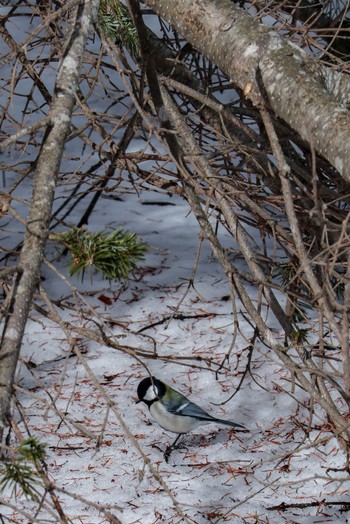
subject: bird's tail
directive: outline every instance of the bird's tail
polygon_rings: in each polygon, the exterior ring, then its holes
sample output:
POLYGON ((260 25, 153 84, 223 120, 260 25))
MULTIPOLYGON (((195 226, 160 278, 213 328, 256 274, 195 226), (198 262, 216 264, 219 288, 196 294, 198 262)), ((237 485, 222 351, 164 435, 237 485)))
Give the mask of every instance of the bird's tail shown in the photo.
POLYGON ((236 430, 238 431, 249 431, 244 426, 234 422, 222 419, 215 419, 216 422, 220 424, 226 425, 235 428, 241 428, 236 430))

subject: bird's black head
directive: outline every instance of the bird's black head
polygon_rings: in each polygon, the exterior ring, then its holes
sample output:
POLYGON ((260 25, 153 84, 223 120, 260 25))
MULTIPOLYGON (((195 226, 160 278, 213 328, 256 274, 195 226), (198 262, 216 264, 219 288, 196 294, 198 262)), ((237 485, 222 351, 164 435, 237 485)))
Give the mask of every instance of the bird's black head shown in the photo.
POLYGON ((139 399, 138 402, 142 401, 150 407, 152 403, 160 399, 165 395, 166 391, 166 387, 164 383, 154 377, 150 378, 151 377, 147 377, 141 381, 138 386, 137 390, 137 394, 139 399))

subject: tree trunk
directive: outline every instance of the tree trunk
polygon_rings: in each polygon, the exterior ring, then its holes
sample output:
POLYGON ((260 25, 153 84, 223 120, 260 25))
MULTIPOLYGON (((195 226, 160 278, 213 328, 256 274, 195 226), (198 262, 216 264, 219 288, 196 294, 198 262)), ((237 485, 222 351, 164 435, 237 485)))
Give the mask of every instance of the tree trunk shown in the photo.
POLYGON ((78 83, 80 65, 92 21, 96 15, 98 6, 98 0, 86 0, 82 2, 77 2, 78 6, 73 10, 71 29, 68 38, 68 44, 58 70, 55 91, 52 101, 49 114, 49 123, 46 130, 36 164, 36 170, 31 204, 27 223, 25 236, 19 262, 18 271, 14 285, 11 302, 2 335, 0 353, 0 441, 2 440, 4 429, 7 423, 14 378, 22 339, 34 292, 40 277, 40 270, 45 245, 47 238, 57 177, 67 135, 69 131, 78 83))
POLYGON ((350 100, 350 77, 325 66, 315 58, 311 57, 295 45, 284 39, 273 29, 263 25, 228 0, 145 0, 146 4, 151 7, 168 22, 188 41, 221 69, 255 106, 262 107, 266 104, 266 97, 274 112, 288 123, 312 147, 332 164, 346 181, 350 182, 350 149, 348 145, 350 129, 350 114, 347 107, 350 100))

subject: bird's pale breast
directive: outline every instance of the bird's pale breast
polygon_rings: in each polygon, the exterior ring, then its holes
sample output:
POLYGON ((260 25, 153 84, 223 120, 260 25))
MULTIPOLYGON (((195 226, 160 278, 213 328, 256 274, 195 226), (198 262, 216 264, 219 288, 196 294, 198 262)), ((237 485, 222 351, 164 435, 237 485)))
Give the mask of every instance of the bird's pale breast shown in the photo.
POLYGON ((176 433, 186 433, 191 431, 199 426, 208 423, 204 421, 197 420, 191 417, 184 416, 173 414, 168 412, 164 406, 160 401, 157 401, 152 404, 150 408, 150 412, 152 417, 163 429, 176 433))

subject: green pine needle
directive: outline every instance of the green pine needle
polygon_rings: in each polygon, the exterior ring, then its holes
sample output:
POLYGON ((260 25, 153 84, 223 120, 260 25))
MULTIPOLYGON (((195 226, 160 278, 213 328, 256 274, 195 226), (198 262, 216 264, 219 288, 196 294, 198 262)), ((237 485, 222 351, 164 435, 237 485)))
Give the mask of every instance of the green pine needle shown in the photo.
POLYGON ((278 268, 277 273, 282 282, 283 286, 288 286, 291 282, 295 282, 296 284, 300 284, 300 281, 297 276, 296 268, 295 268, 293 259, 292 259, 288 261, 289 262, 279 264, 278 268))
POLYGON ((92 233, 82 228, 72 228, 74 229, 59 234, 51 235, 51 239, 61 242, 71 252, 72 256, 69 273, 71 275, 81 274, 83 279, 85 271, 95 268, 102 274, 103 278, 110 280, 124 281, 130 272, 135 269, 136 263, 142 260, 147 249, 147 245, 137 239, 135 233, 124 231, 120 228, 108 234, 104 231, 92 233))
POLYGON ((29 460, 35 463, 43 462, 46 457, 46 443, 40 443, 37 438, 31 437, 22 442, 22 443, 17 450, 22 460, 29 460))
POLYGON ((0 483, 0 488, 2 492, 8 487, 12 488, 11 495, 12 497, 16 498, 16 489, 20 488, 26 497, 36 500, 37 496, 37 491, 35 487, 39 482, 35 475, 36 475, 31 465, 25 464, 16 461, 12 463, 6 463, 5 468, 0 483))
POLYGON ((46 451, 45 452, 46 444, 41 443, 35 438, 31 437, 22 442, 15 451, 15 456, 11 461, 4 464, 4 468, 2 472, 2 477, 0 480, 0 491, 3 491, 7 488, 12 488, 11 495, 16 499, 16 490, 20 488, 25 496, 37 501, 39 493, 35 486, 42 484, 38 476, 36 466, 45 459, 46 451))
POLYGON ((101 0, 99 9, 98 20, 99 25, 103 33, 104 33, 114 40, 115 40, 117 44, 124 46, 128 49, 133 58, 137 57, 139 53, 139 42, 136 29, 127 9, 119 0, 101 0))
POLYGON ((307 337, 309 333, 309 330, 307 329, 297 329, 293 330, 290 336, 291 340, 296 344, 302 345, 300 344, 306 344, 308 341, 307 337))

